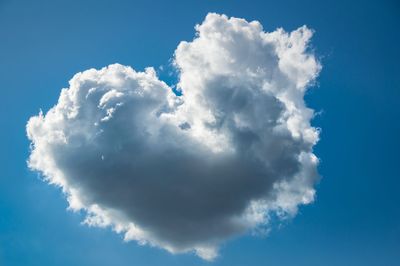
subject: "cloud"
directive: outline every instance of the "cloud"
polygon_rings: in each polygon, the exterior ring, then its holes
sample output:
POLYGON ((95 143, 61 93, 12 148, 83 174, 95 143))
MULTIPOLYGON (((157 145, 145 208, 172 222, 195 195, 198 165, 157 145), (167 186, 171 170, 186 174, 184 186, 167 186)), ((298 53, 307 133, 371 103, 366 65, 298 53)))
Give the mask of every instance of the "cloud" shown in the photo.
POLYGON ((208 14, 202 24, 196 26, 197 34, 193 41, 180 43, 174 54, 174 64, 179 74, 178 88, 182 95, 177 96, 169 86, 158 78, 153 67, 140 72, 116 63, 99 70, 91 69, 77 74, 69 81, 70 87, 62 90, 57 104, 46 113, 31 117, 27 125, 27 134, 32 143, 28 167, 42 173, 46 181, 60 187, 66 195, 71 209, 87 212, 85 223, 92 226, 109 227, 124 235, 125 240, 135 240, 140 243, 161 247, 173 253, 193 251, 203 258, 211 261, 217 256, 219 243, 234 236, 262 228, 268 228, 269 215, 276 214, 280 217, 296 215, 298 205, 312 202, 315 194, 314 185, 318 178, 317 168, 318 160, 313 153, 313 146, 318 142, 318 130, 309 124, 314 112, 305 106, 304 97, 307 87, 316 79, 321 67, 307 45, 313 32, 304 26, 290 33, 280 29, 270 33, 264 32, 260 23, 216 14, 208 14))

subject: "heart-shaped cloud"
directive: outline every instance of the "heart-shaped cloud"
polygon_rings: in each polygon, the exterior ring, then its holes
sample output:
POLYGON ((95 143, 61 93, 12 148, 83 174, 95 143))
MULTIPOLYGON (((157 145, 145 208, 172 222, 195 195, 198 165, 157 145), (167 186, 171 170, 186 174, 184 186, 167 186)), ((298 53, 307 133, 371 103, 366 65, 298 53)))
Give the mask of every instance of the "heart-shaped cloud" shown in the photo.
POLYGON ((311 150, 318 140, 318 130, 309 125, 314 111, 306 107, 303 98, 307 87, 317 76, 321 66, 306 46, 313 33, 304 26, 289 34, 280 29, 270 33, 264 32, 260 23, 210 13, 201 25, 196 26, 197 34, 193 42, 181 42, 175 52, 174 63, 180 74, 177 86, 182 93, 178 95, 166 84, 158 79, 153 67, 137 73, 130 67, 114 64, 99 70, 91 69, 75 75, 70 82, 70 87, 62 90, 58 103, 45 114, 31 117, 27 125, 27 131, 32 147, 29 163, 30 168, 41 172, 49 183, 62 187, 73 210, 83 210, 87 212, 86 224, 97 226, 110 226, 116 231, 124 234, 125 239, 162 247, 174 253, 194 250, 202 258, 212 260, 217 254, 218 244, 224 240, 252 229, 267 227, 270 214, 294 215, 299 204, 307 204, 313 200, 315 192, 313 186, 318 178, 317 169, 318 160, 311 150))

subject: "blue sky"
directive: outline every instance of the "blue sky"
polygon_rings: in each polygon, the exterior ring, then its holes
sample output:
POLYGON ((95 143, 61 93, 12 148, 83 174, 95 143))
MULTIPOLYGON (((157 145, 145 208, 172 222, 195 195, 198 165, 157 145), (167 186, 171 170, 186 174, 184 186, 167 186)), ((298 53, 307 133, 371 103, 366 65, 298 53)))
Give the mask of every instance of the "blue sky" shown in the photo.
MULTIPOLYGON (((0 265, 116 265, 279 265, 396 265, 400 259, 400 225, 398 151, 400 147, 398 137, 400 132, 398 102, 400 95, 400 79, 398 74, 400 5, 393 1, 275 1, 213 1, 82 1, 0 1, 0 74, 2 102, 0 109, 3 115, 0 156, 2 170, 0 176, 0 265), (317 197, 315 203, 301 207, 299 214, 291 221, 273 230, 267 238, 247 236, 228 241, 221 248, 220 257, 210 264, 191 254, 173 255, 158 248, 142 247, 133 242, 123 243, 122 237, 106 230, 80 225, 83 215, 66 211, 67 204, 59 189, 48 185, 28 169, 26 162, 29 155, 29 144, 25 130, 27 120, 41 108, 46 111, 55 104, 60 92, 74 74, 92 67, 99 68, 116 62, 142 70, 148 66, 167 66, 179 41, 193 39, 194 25, 201 22, 209 11, 261 22, 268 32, 280 27, 290 31, 304 24, 315 30, 312 45, 323 66, 317 85, 306 94, 306 103, 320 113, 313 121, 313 125, 322 128, 321 139, 314 150, 321 160, 319 171, 323 178, 317 186, 317 197)), ((165 73, 159 76, 171 84, 175 81, 165 73)))

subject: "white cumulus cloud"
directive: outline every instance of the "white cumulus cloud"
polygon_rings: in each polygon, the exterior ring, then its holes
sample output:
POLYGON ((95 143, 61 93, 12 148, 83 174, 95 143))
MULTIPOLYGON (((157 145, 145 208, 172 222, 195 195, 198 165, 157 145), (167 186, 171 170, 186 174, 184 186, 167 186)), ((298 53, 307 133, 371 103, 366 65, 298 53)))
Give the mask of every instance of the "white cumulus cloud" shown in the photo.
POLYGON ((290 33, 280 29, 273 32, 264 32, 261 23, 209 13, 202 24, 196 26, 196 36, 192 41, 179 43, 174 55, 174 64, 179 74, 178 88, 182 95, 176 95, 169 86, 158 78, 153 67, 139 73, 128 66, 114 64, 99 70, 91 69, 77 74, 69 81, 70 87, 62 90, 57 104, 46 113, 31 117, 27 125, 27 133, 32 145, 28 163, 30 168, 41 172, 46 181, 62 188, 67 197, 71 209, 86 211, 86 223, 91 226, 110 227, 124 235, 125 240, 135 240, 140 243, 161 247, 173 253, 193 251, 202 258, 212 261, 218 254, 218 247, 221 242, 237 235, 262 228, 268 228, 269 215, 277 213, 278 217, 295 215, 299 205, 312 202, 315 194, 314 185, 318 178, 317 168, 318 160, 313 153, 313 146, 318 142, 318 130, 310 125, 314 112, 305 105, 304 97, 307 87, 314 82, 321 68, 308 44, 313 32, 304 26, 290 33))

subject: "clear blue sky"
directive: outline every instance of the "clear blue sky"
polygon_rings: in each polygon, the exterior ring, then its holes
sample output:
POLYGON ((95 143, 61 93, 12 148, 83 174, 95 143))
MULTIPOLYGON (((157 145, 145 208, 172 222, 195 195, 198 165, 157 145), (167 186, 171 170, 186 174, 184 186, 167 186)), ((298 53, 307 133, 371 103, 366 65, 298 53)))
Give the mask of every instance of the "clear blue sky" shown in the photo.
POLYGON ((267 31, 282 27, 289 31, 305 24, 317 31, 311 42, 324 67, 317 86, 306 95, 306 102, 321 113, 312 123, 322 129, 321 140, 316 147, 316 154, 321 158, 320 171, 323 178, 317 187, 316 203, 302 207, 299 214, 291 221, 273 232, 267 238, 241 237, 224 244, 220 256, 212 265, 253 265, 294 265, 299 266, 328 265, 398 265, 400 258, 400 206, 399 141, 400 131, 398 102, 400 98, 399 51, 400 4, 395 1, 242 1, 238 0, 164 1, 16 1, 0 0, 0 83, 2 120, 0 134, 0 265, 8 266, 59 265, 110 265, 115 266, 138 265, 205 265, 212 264, 189 254, 175 256, 157 248, 141 247, 134 242, 124 243, 119 236, 108 230, 89 228, 80 224, 83 215, 66 211, 67 203, 57 188, 49 186, 27 168, 26 162, 29 152, 29 144, 25 131, 26 120, 43 108, 46 112, 56 101, 60 92, 74 73, 93 67, 98 68, 117 62, 141 70, 148 66, 167 66, 175 48, 180 41, 193 39, 195 23, 200 23, 208 12, 216 12, 252 20, 259 20, 267 31))

